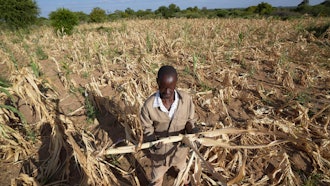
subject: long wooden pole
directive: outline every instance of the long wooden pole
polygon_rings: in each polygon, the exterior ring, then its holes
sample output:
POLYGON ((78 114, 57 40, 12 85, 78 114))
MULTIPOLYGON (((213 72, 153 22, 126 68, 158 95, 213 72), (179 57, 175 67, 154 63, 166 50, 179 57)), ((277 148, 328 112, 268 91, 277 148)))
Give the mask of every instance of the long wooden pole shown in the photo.
POLYGON ((130 153, 135 153, 141 149, 147 149, 160 142, 164 144, 177 142, 182 141, 183 137, 188 138, 193 141, 196 140, 202 144, 206 146, 218 146, 226 148, 237 149, 239 148, 244 149, 255 149, 268 147, 276 145, 287 142, 288 141, 278 140, 274 141, 268 144, 260 145, 239 146, 235 146, 210 138, 214 137, 219 136, 223 134, 241 134, 245 133, 256 134, 271 134, 267 131, 260 131, 252 129, 244 130, 246 129, 226 128, 224 129, 219 129, 211 131, 202 132, 195 134, 189 134, 183 135, 181 134, 177 136, 172 136, 158 140, 141 144, 141 146, 137 145, 129 145, 120 147, 110 148, 103 151, 101 155, 119 154, 130 153))

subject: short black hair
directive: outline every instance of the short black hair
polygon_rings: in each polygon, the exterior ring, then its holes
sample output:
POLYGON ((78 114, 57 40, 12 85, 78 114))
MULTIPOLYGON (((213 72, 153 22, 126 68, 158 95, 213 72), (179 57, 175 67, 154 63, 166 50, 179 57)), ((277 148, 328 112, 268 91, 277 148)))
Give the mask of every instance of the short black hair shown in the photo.
POLYGON ((174 75, 177 79, 177 72, 176 70, 173 66, 167 65, 163 66, 159 69, 157 76, 157 77, 159 80, 162 76, 167 75, 174 75))

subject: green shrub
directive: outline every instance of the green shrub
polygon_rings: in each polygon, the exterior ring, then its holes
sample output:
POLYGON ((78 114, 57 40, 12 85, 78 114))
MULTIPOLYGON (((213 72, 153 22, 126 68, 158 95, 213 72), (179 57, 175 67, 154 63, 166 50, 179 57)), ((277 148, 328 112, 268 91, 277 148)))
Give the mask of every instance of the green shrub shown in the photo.
POLYGON ((64 8, 59 8, 61 9, 57 9, 57 10, 50 13, 49 17, 51 21, 51 25, 55 28, 55 31, 59 31, 62 34, 72 34, 72 32, 74 28, 74 26, 78 25, 78 18, 75 13, 69 10, 64 8))
POLYGON ((90 14, 90 22, 99 23, 105 22, 107 18, 107 16, 105 10, 104 10, 100 8, 97 7, 93 9, 90 14))
POLYGON ((146 11, 142 10, 138 10, 135 14, 130 14, 129 13, 130 17, 134 17, 134 15, 135 15, 140 18, 150 18, 154 17, 154 13, 149 9, 145 10, 146 11))
POLYGON ((8 27, 12 29, 25 28, 35 23, 36 23, 38 15, 39 15, 39 9, 35 1, 33 0, 0 0, 0 22, 4 22, 8 27))
POLYGON ((180 8, 176 5, 174 4, 170 4, 168 7, 164 6, 160 6, 155 12, 155 14, 161 15, 162 17, 168 19, 166 18, 170 18, 175 17, 175 13, 176 13, 180 12, 180 8))
POLYGON ((81 11, 77 11, 79 12, 74 12, 78 18, 79 22, 81 23, 85 23, 89 21, 89 15, 88 15, 85 13, 81 11))
POLYGON ((308 14, 314 16, 330 16, 330 1, 324 1, 324 2, 318 5, 313 6, 307 5, 309 4, 305 4, 299 5, 296 9, 296 11, 303 14, 308 14))
POLYGON ((228 10, 222 9, 220 9, 216 11, 217 18, 218 17, 222 17, 222 18, 230 16, 229 15, 229 14, 228 10))
POLYGON ((186 13, 184 16, 187 18, 191 18, 192 19, 197 18, 201 18, 202 16, 200 13, 196 12, 188 12, 190 13, 186 13))
POLYGON ((238 9, 233 9, 229 10, 228 16, 229 15, 231 17, 243 17, 245 13, 245 11, 238 9))
POLYGON ((304 13, 311 14, 309 15, 316 16, 330 16, 330 7, 329 7, 322 5, 317 5, 315 6, 308 6, 304 8, 306 9, 302 12, 304 13))
POLYGON ((43 17, 39 17, 37 20, 36 25, 38 26, 42 26, 47 25, 45 26, 50 26, 50 22, 47 18, 43 17))
POLYGON ((247 8, 246 7, 245 11, 250 14, 256 13, 257 11, 257 6, 251 6, 247 8))
POLYGON ((271 5, 267 3, 263 2, 259 4, 258 4, 256 8, 255 13, 257 13, 261 15, 266 15, 264 14, 269 15, 274 10, 272 6, 273 5, 271 5))
POLYGON ((285 9, 278 9, 276 10, 270 14, 272 16, 276 18, 278 18, 284 20, 288 20, 293 18, 297 18, 301 17, 301 14, 297 12, 292 11, 285 9))

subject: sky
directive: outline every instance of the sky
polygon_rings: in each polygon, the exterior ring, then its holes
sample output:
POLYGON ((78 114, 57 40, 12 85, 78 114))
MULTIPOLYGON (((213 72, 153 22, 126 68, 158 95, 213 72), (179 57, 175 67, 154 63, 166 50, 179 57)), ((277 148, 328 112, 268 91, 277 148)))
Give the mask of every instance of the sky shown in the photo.
MULTIPOLYGON (((40 16, 44 17, 48 17, 49 13, 59 8, 66 8, 72 11, 82 11, 89 14, 94 7, 99 7, 107 11, 107 13, 111 13, 117 10, 125 10, 126 8, 130 8, 136 11, 149 9, 154 10, 161 6, 167 6, 173 3, 183 9, 196 6, 200 8, 206 7, 211 9, 214 8, 245 8, 251 6, 257 5, 262 2, 266 2, 270 4, 275 7, 282 6, 297 6, 303 0, 36 0, 41 12, 40 16)), ((319 4, 325 0, 310 0, 310 4, 312 5, 319 4)))

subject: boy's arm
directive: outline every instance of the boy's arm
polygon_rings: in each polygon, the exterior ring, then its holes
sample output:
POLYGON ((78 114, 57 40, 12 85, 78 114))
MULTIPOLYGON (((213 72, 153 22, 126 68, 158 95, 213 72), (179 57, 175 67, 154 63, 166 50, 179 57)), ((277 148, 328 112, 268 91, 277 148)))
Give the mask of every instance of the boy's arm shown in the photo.
POLYGON ((190 98, 189 109, 188 108, 189 112, 189 115, 188 120, 185 127, 186 132, 192 134, 192 133, 196 133, 198 132, 198 128, 195 125, 196 120, 195 115, 195 108, 194 104, 192 100, 192 98, 190 98))
POLYGON ((146 107, 144 105, 141 110, 140 117, 140 119, 143 131, 144 142, 148 142, 156 140, 156 138, 154 134, 154 131, 153 122, 150 117, 149 113, 146 107))

